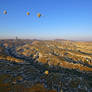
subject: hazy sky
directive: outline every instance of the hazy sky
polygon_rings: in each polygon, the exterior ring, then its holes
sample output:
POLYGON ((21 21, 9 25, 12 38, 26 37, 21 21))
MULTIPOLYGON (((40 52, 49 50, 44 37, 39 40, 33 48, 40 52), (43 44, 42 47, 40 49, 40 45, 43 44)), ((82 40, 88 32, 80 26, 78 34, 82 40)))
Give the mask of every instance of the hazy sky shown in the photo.
POLYGON ((33 38, 48 39, 59 38, 63 39, 82 40, 92 40, 92 0, 0 0, 0 38, 13 38, 16 36, 18 36, 20 38, 33 38), (37 18, 37 13, 41 13, 43 15, 41 18, 37 18), (4 9, 5 10, 7 10, 8 14, 6 15, 3 14, 4 9), (28 11, 30 12, 30 16, 27 16, 26 13, 28 11))

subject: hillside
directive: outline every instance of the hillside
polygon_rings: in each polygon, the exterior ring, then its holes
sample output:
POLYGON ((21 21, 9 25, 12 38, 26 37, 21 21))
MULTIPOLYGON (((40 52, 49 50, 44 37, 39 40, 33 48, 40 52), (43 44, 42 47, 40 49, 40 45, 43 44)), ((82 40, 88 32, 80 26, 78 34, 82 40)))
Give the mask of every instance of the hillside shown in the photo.
MULTIPOLYGON (((81 42, 65 40, 43 40, 45 41, 39 40, 20 40, 22 39, 15 40, 9 39, 11 40, 0 40, 0 90, 7 90, 6 92, 10 92, 8 90, 11 90, 11 92, 20 92, 19 89, 20 86, 21 90, 28 90, 28 92, 37 92, 39 91, 29 91, 34 89, 40 90, 40 92, 83 92, 92 92, 92 42, 81 42), (6 87, 10 89, 5 89, 6 87), (45 90, 43 91, 41 89, 45 90), (40 89, 38 88, 41 87, 40 89)), ((6 91, 1 91, 4 92, 6 91)))

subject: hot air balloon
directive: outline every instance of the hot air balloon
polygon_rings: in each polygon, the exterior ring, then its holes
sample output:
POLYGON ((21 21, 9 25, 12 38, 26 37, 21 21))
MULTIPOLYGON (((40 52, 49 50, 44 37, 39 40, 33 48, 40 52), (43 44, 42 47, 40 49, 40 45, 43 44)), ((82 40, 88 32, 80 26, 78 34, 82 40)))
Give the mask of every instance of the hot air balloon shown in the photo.
POLYGON ((47 76, 49 73, 49 71, 47 70, 44 72, 47 76))
POLYGON ((7 11, 5 9, 3 13, 6 15, 7 13, 7 11))
POLYGON ((27 13, 28 17, 30 14, 28 11, 27 13))
POLYGON ((42 15, 40 13, 37 14, 37 15, 39 19, 42 15))

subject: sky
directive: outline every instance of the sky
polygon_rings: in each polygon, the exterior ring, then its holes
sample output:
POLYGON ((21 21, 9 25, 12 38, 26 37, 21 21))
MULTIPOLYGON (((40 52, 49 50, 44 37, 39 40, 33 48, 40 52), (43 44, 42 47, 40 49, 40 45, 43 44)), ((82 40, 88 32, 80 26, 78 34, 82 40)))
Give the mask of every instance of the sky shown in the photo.
POLYGON ((0 0, 0 38, 4 39, 9 38, 14 38, 17 36, 18 38, 29 39, 60 39, 79 40, 92 40, 92 0, 0 0), (37 17, 37 13, 41 13, 43 15, 39 18, 37 17), (5 10, 7 11, 7 15, 4 15, 3 12, 5 10), (30 12, 30 16, 25 15, 27 14, 25 13, 30 12))

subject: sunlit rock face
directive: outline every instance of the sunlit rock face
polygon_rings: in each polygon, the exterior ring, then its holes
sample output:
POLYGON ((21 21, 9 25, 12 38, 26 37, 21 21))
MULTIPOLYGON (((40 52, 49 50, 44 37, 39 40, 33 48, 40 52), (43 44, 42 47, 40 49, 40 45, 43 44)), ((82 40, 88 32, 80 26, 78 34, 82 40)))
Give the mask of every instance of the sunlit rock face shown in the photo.
POLYGON ((77 69, 83 71, 92 71, 92 52, 91 50, 92 46, 91 48, 92 43, 84 42, 85 43, 81 42, 68 41, 64 40, 65 41, 59 40, 60 41, 56 40, 54 41, 33 41, 32 43, 23 45, 24 46, 20 46, 17 48, 16 49, 17 54, 26 56, 27 57, 31 57, 36 60, 43 63, 48 63, 50 65, 57 65, 67 68, 73 69, 77 69), (86 50, 85 48, 86 46, 86 50))

